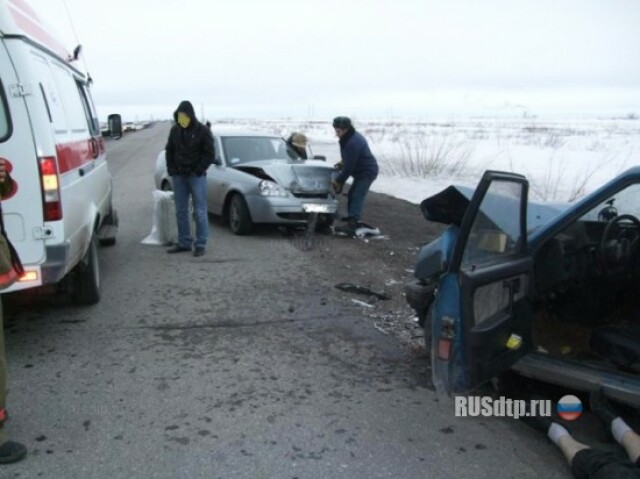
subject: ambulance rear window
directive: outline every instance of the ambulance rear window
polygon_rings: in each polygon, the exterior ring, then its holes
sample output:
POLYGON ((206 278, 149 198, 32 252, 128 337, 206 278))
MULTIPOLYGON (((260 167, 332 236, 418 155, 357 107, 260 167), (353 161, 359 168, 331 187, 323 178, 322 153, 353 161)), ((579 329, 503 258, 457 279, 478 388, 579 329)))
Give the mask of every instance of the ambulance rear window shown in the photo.
POLYGON ((0 78, 0 143, 8 139, 11 133, 11 125, 8 106, 5 93, 4 87, 2 82, 0 78))

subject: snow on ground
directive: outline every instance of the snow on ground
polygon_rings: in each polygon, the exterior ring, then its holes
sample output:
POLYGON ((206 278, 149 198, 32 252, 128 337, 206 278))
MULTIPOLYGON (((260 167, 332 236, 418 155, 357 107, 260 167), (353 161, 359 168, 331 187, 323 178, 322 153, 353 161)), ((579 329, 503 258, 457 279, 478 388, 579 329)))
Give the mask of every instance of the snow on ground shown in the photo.
MULTIPOLYGON (((529 179, 532 199, 557 202, 572 201, 585 195, 627 168, 640 164, 640 120, 635 118, 570 120, 529 118, 501 119, 479 118, 424 121, 386 120, 354 120, 354 127, 365 135, 381 167, 381 172, 371 190, 417 203, 452 184, 475 186, 484 171, 488 169, 511 171, 523 174, 529 179)), ((325 155, 331 164, 340 160, 339 148, 330 121, 298 120, 225 120, 214 122, 214 129, 242 129, 263 131, 285 136, 294 131, 305 133, 308 137, 314 154, 325 155)))

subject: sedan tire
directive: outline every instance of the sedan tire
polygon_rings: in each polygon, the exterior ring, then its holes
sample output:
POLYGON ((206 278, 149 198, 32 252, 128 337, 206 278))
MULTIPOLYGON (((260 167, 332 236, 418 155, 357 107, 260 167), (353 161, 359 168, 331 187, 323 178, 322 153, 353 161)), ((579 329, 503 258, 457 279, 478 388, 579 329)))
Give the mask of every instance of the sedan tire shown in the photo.
POLYGON ((246 202, 242 196, 238 194, 235 194, 230 201, 228 219, 229 217, 229 225, 232 232, 237 235, 245 235, 250 233, 253 227, 253 223, 246 202))

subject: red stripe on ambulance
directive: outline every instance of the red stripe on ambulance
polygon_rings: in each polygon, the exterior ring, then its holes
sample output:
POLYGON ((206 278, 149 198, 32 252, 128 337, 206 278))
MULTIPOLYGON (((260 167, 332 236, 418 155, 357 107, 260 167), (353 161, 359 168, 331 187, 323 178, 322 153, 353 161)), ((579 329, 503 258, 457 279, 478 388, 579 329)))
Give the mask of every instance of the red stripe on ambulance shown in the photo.
POLYGON ((80 141, 72 142, 56 145, 56 153, 58 160, 58 173, 63 174, 67 172, 81 167, 89 163, 94 160, 90 147, 90 140, 82 140, 80 141))

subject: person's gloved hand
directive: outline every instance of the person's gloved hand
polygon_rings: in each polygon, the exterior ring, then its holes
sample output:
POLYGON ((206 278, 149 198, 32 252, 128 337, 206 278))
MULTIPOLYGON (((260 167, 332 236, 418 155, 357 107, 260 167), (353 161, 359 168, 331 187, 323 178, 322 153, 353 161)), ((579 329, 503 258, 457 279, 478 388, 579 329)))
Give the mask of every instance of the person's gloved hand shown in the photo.
POLYGON ((333 182, 332 180, 332 186, 336 194, 340 194, 342 191, 344 184, 334 180, 333 182))
POLYGON ((342 170, 344 166, 344 163, 341 161, 335 164, 334 165, 334 169, 337 170, 342 170))

